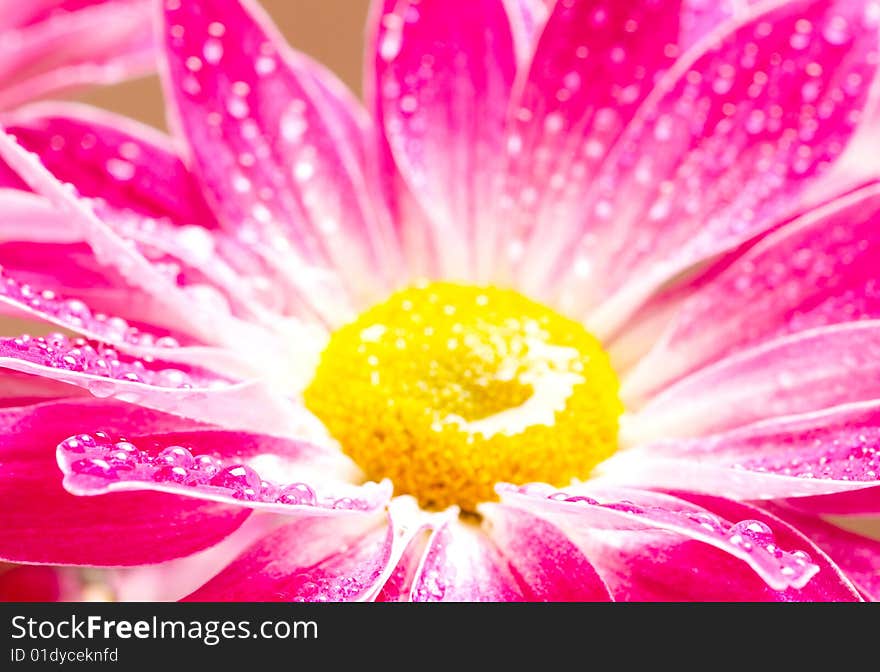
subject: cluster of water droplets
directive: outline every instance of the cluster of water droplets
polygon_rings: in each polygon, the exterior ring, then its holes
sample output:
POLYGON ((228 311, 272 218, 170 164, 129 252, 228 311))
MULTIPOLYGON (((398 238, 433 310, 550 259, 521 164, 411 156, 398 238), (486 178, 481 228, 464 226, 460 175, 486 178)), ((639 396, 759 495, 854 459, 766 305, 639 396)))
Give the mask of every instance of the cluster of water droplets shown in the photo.
POLYGON ((708 511, 683 508, 679 510, 653 505, 642 505, 625 499, 603 502, 591 497, 559 491, 548 490, 545 484, 530 484, 522 486, 511 486, 505 491, 536 497, 543 497, 550 501, 579 506, 587 506, 637 516, 648 525, 654 524, 667 529, 678 530, 696 538, 709 539, 723 547, 748 557, 750 562, 774 588, 781 589, 788 586, 801 587, 819 570, 808 554, 802 550, 787 551, 780 548, 774 532, 767 524, 759 520, 749 519, 736 522, 728 521, 708 511))
POLYGON ((776 474, 808 479, 821 479, 862 482, 878 480, 880 470, 880 428, 867 426, 855 428, 841 436, 822 437, 818 436, 811 442, 796 441, 793 436, 791 449, 784 451, 756 451, 755 456, 732 465, 734 469, 776 474), (804 450, 805 445, 813 450, 804 450))
MULTIPOLYGON (((223 384, 225 381, 194 378, 191 374, 177 368, 156 368, 156 361, 149 357, 137 358, 124 356, 111 347, 81 338, 70 338, 62 334, 51 334, 44 337, 34 337, 26 335, 0 340, 0 351, 6 357, 15 357, 28 362, 61 370, 91 375, 122 382, 140 383, 160 387, 182 389, 223 384)), ((110 396, 116 389, 109 381, 106 390, 100 380, 88 387, 95 396, 110 396)))
POLYGON ((88 333, 109 343, 120 343, 140 347, 151 347, 171 349, 180 347, 178 340, 171 336, 158 336, 144 332, 128 323, 125 319, 93 311, 81 300, 64 297, 52 290, 40 290, 9 275, 4 269, 0 266, 0 297, 39 313, 46 317, 71 329, 88 333))
POLYGON ((368 510, 369 503, 359 498, 341 497, 319 497, 307 483, 295 482, 284 484, 265 479, 252 467, 239 461, 225 460, 209 453, 195 454, 188 448, 180 445, 154 446, 147 450, 124 438, 100 431, 89 434, 80 434, 67 439, 58 446, 59 462, 67 473, 112 482, 126 481, 194 489, 200 493, 228 497, 247 502, 318 507, 331 509, 368 510))

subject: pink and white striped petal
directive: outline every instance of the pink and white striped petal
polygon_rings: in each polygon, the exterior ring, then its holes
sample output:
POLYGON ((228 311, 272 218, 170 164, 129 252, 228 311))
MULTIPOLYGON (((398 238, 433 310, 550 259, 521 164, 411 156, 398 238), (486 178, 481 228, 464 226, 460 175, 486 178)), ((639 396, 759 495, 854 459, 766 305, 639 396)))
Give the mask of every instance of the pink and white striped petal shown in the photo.
POLYGON ((664 440, 621 451, 600 465, 598 472, 605 481, 636 486, 657 487, 717 494, 736 499, 772 499, 824 495, 876 487, 880 481, 880 403, 873 401, 836 407, 818 412, 772 419, 721 433, 697 438, 664 440))
MULTIPOLYGON (((646 601, 861 601, 861 597, 847 577, 842 574, 839 567, 808 539, 784 522, 760 509, 720 498, 693 498, 692 503, 700 507, 704 519, 748 520, 741 533, 741 544, 764 544, 768 539, 768 529, 774 533, 767 548, 775 554, 783 554, 782 548, 803 548, 818 571, 803 588, 773 589, 742 562, 712 546, 698 542, 650 532, 600 532, 583 538, 585 549, 591 556, 610 586, 615 597, 621 600, 646 601)), ((684 494, 679 501, 692 498, 684 494)))
POLYGON ((87 565, 134 565, 161 561, 190 554, 217 543, 242 524, 250 513, 249 508, 155 492, 129 492, 97 497, 75 497, 62 488, 62 474, 58 468, 53 447, 71 433, 98 424, 113 432, 126 431, 135 426, 146 433, 195 428, 194 424, 166 414, 116 402, 92 400, 76 400, 0 410, 0 439, 0 491, 4 504, 4 524, 0 530, 0 559, 18 562, 87 565))
MULTIPOLYGON (((703 507, 672 496, 644 491, 587 483, 572 486, 564 491, 542 484, 520 486, 498 485, 502 503, 526 510, 555 524, 577 544, 612 590, 614 598, 634 596, 618 594, 625 575, 609 575, 608 558, 603 556, 607 546, 612 549, 614 536, 636 547, 642 547, 641 552, 629 552, 652 566, 651 574, 657 576, 656 557, 668 557, 668 551, 687 542, 685 558, 676 558, 675 564, 705 556, 722 559, 728 555, 733 561, 725 564, 740 568, 737 577, 752 576, 752 586, 764 584, 775 591, 803 588, 821 569, 805 551, 806 543, 788 544, 789 538, 775 536, 775 529, 752 517, 727 517, 715 514, 703 507)), ((685 565, 692 570, 696 564, 685 565)))
POLYGON ((160 303, 179 320, 182 329, 198 335, 210 342, 221 340, 237 340, 253 335, 253 329, 237 322, 215 302, 203 301, 203 292, 189 293, 157 266, 152 264, 97 215, 91 203, 77 196, 73 187, 60 182, 46 169, 37 156, 26 151, 8 133, 2 132, 0 136, 0 157, 25 180, 30 188, 47 199, 53 206, 66 214, 72 227, 91 247, 99 264, 112 267, 132 286, 143 291, 160 303))
POLYGON ((637 404, 685 374, 746 348, 774 338, 825 325, 880 317, 880 302, 875 277, 880 257, 880 186, 874 184, 842 197, 801 217, 761 241, 696 292, 685 304, 651 351, 624 381, 621 393, 630 405, 637 404))
POLYGON ((414 534, 420 529, 412 500, 398 500, 393 502, 388 513, 359 518, 338 518, 327 521, 302 520, 282 526, 253 545, 216 576, 185 599, 189 601, 231 601, 240 599, 270 601, 361 601, 371 599, 380 589, 391 573, 414 534))
POLYGON ((608 587, 584 555, 562 531, 551 523, 523 510, 503 505, 487 504, 481 507, 487 533, 515 572, 523 589, 524 597, 530 601, 572 602, 591 601, 603 602, 612 600, 608 587))
POLYGON ((121 0, 78 3, 46 3, 39 1, 24 3, 5 0, 0 5, 4 35, 0 47, 0 108, 8 109, 40 97, 90 85, 115 83, 129 78, 146 75, 155 69, 154 43, 150 21, 151 0, 121 0))
POLYGON ((857 587, 866 598, 875 601, 880 601, 880 541, 848 531, 817 516, 801 513, 785 507, 767 503, 762 505, 767 511, 792 525, 824 551, 857 587))
POLYGON ((800 0, 771 3, 739 24, 722 26, 718 35, 678 61, 660 81, 614 148, 582 201, 584 215, 573 236, 564 237, 562 255, 544 258, 539 269, 547 272, 545 289, 557 290, 559 305, 569 313, 588 315, 590 325, 600 334, 611 334, 658 286, 696 263, 733 248, 793 214, 806 186, 825 171, 843 151, 857 128, 862 108, 874 99, 879 23, 868 0, 800 0))
POLYGON ((568 240, 569 228, 583 216, 583 197, 609 150, 654 86, 656 78, 672 64, 678 52, 680 0, 642 0, 624 3, 610 3, 591 0, 556 2, 540 36, 527 75, 517 88, 510 109, 507 143, 508 167, 498 218, 506 224, 499 232, 500 242, 508 246, 509 262, 529 270, 536 256, 558 254, 568 240))
POLYGON ((237 382, 202 368, 150 358, 140 358, 124 355, 112 347, 79 339, 72 339, 62 334, 53 334, 47 337, 0 338, 0 368, 21 372, 80 387, 100 398, 111 398, 231 428, 270 432, 290 436, 326 437, 326 433, 318 421, 309 412, 260 381, 237 382))
POLYGON ((473 278, 475 271, 474 249, 483 228, 491 225, 491 203, 503 157, 505 116, 517 64, 508 14, 501 0, 477 0, 461 4, 453 13, 442 0, 412 1, 387 0, 374 6, 374 54, 368 54, 368 88, 378 120, 404 182, 421 205, 431 228, 429 236, 440 274, 457 279, 473 278))
POLYGON ((351 485, 347 480, 358 471, 338 451, 299 441, 246 432, 211 430, 133 436, 129 429, 124 436, 95 430, 69 437, 57 445, 57 459, 64 476, 64 487, 74 495, 91 496, 109 493, 147 490, 242 506, 265 513, 330 517, 376 511, 387 504, 391 492, 390 483, 351 485))
POLYGON ((622 426, 621 440, 630 444, 679 436, 698 436, 727 430, 775 417, 813 412, 839 405, 880 399, 880 319, 861 322, 852 322, 798 332, 739 352, 682 379, 653 398, 640 410, 628 416, 622 426))
POLYGON ((346 293, 358 301, 371 297, 381 286, 390 244, 364 176, 362 146, 349 147, 348 141, 359 126, 358 110, 349 110, 338 90, 341 85, 301 54, 291 51, 263 12, 248 0, 225 2, 214 0, 198 3, 174 3, 166 6, 162 22, 165 83, 172 110, 172 122, 189 147, 196 171, 222 224, 257 246, 285 272, 302 297, 322 308, 319 292, 329 291, 337 304, 346 293), (332 288, 341 278, 346 284, 332 288))
POLYGON ((166 217, 174 223, 194 225, 205 228, 216 228, 216 221, 200 190, 200 185, 173 148, 170 137, 130 119, 97 108, 75 103, 53 102, 30 105, 5 115, 4 120, 6 128, 26 150, 36 153, 45 167, 61 181, 74 184, 81 196, 100 199, 110 206, 133 211, 151 218, 166 217))
POLYGON ((493 542, 479 528, 454 517, 439 527, 432 536, 411 588, 411 600, 417 602, 435 602, 439 601, 496 602, 521 601, 528 599, 512 570, 493 542))

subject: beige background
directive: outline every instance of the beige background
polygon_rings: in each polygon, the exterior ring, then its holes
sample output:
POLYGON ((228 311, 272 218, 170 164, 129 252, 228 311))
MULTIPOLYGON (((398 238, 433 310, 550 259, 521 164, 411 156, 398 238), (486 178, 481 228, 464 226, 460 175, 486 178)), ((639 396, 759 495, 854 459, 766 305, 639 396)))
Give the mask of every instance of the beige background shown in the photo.
MULTIPOLYGON (((355 91, 360 93, 365 21, 370 0, 262 0, 262 4, 294 47, 309 54, 333 70, 355 91)), ((152 77, 78 95, 78 99, 116 111, 160 127, 164 127, 164 116, 161 92, 156 78, 152 77)))

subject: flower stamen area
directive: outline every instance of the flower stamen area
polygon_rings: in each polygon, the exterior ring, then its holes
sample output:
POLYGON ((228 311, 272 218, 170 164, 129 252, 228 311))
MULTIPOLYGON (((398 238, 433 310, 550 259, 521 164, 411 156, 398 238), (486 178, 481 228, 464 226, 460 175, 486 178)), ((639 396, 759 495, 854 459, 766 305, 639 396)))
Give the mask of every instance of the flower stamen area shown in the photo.
POLYGON ((586 478, 594 466, 616 451, 620 405, 617 377, 599 341, 579 324, 511 290, 436 282, 401 290, 333 333, 304 399, 369 479, 391 478, 397 492, 413 494, 426 509, 442 509, 454 504, 473 512, 479 502, 495 499, 494 486, 500 481, 516 483, 539 481, 564 486, 574 478, 586 478))

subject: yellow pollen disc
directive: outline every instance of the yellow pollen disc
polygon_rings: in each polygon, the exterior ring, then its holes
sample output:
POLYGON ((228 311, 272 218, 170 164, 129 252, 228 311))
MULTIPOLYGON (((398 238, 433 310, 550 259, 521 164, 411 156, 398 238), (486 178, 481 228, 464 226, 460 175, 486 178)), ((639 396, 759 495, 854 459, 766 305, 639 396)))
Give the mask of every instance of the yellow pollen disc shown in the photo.
POLYGON ((426 509, 442 509, 454 503, 471 512, 479 502, 495 499, 494 487, 499 481, 521 483, 540 481, 563 487, 574 478, 586 478, 594 466, 615 452, 621 404, 618 397, 618 380, 598 340, 577 323, 511 290, 436 282, 401 290, 333 334, 304 397, 306 403, 372 481, 390 477, 397 492, 413 494, 426 509))

